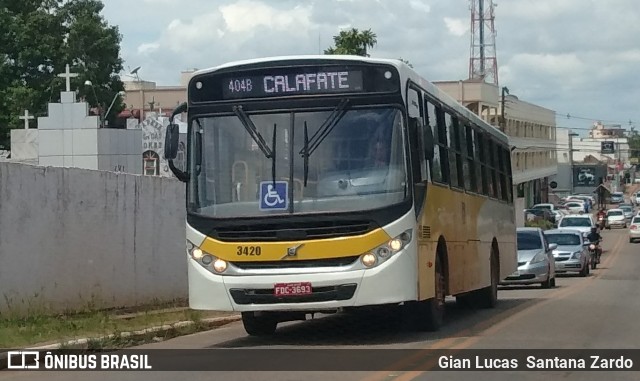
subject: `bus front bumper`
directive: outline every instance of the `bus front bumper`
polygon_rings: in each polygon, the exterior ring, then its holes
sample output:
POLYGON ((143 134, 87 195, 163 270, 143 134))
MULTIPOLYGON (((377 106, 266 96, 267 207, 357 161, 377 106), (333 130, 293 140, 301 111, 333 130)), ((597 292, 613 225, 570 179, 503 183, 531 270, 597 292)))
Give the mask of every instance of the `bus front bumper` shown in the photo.
POLYGON ((324 273, 259 275, 247 276, 222 276, 211 273, 188 256, 189 302, 191 308, 199 310, 234 311, 244 312, 249 311, 320 311, 340 308, 399 303, 417 299, 417 281, 415 256, 405 253, 393 257, 381 265, 372 269, 324 273), (312 289, 311 294, 291 296, 276 296, 274 290, 276 283, 311 283, 312 289))

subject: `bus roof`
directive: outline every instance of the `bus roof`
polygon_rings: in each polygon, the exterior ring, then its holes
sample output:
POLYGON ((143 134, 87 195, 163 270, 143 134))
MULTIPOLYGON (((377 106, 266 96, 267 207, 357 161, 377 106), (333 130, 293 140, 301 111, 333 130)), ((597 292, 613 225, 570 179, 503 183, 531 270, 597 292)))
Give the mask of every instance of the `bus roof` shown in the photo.
MULTIPOLYGON (((230 68, 246 66, 264 63, 273 63, 283 61, 320 60, 350 61, 377 64, 386 64, 394 66, 399 71, 401 78, 410 79, 421 87, 428 93, 436 98, 449 107, 457 111, 470 120, 505 143, 509 142, 508 136, 497 128, 493 126, 465 107, 448 94, 421 76, 412 68, 402 61, 398 59, 373 58, 354 55, 292 55, 288 56, 275 56, 265 57, 243 60, 232 61, 217 66, 199 70, 193 73, 192 80, 200 75, 212 73, 219 70, 230 68)), ((403 91, 403 97, 407 96, 403 91)))
POLYGON ((222 69, 241 66, 282 61, 297 60, 325 60, 348 61, 353 61, 373 63, 388 64, 393 65, 399 68, 403 65, 405 65, 402 61, 395 59, 388 59, 364 57, 355 55, 293 55, 289 56, 278 56, 264 57, 252 59, 233 61, 217 66, 199 70, 192 74, 195 76, 214 72, 222 69))

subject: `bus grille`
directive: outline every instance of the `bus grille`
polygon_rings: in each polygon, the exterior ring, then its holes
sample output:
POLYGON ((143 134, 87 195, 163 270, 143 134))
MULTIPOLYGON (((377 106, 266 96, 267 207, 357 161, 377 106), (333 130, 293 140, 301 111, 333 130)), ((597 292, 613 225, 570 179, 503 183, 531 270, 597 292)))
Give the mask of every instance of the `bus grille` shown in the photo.
POLYGON ((374 225, 368 221, 311 221, 302 223, 298 222, 294 224, 288 223, 272 224, 248 224, 243 226, 223 227, 217 228, 213 233, 214 237, 223 241, 240 242, 300 240, 309 239, 323 239, 359 235, 366 233, 374 229, 374 225))
POLYGON ((349 257, 307 260, 289 260, 277 261, 255 262, 232 262, 233 265, 243 270, 266 269, 300 268, 323 267, 336 267, 347 266, 358 260, 359 256, 351 256, 349 257))

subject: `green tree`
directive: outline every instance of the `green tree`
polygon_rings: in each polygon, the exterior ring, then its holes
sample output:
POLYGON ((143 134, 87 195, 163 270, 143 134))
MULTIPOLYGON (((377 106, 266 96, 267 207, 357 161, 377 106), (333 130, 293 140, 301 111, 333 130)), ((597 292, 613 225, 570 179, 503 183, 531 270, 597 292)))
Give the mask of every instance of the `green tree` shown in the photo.
MULTIPOLYGON (((79 74, 78 78, 72 78, 72 90, 76 90, 93 107, 108 107, 115 95, 125 87, 117 75, 122 69, 122 60, 120 56, 120 35, 117 27, 108 25, 100 13, 105 5, 99 0, 0 0, 0 147, 9 148, 10 128, 22 128, 23 122, 18 119, 25 109, 38 116, 46 116, 48 102, 58 100, 59 92, 65 90, 65 80, 56 75, 65 71, 66 64, 70 65, 71 71, 79 74), (92 87, 83 85, 88 79, 93 83, 92 87)), ((123 109, 122 101, 117 99, 107 119, 113 121, 118 112, 123 109)))
POLYGON ((340 32, 338 35, 334 36, 334 41, 335 47, 331 47, 325 50, 323 54, 332 55, 350 55, 369 56, 366 49, 373 48, 377 43, 377 35, 371 31, 371 29, 360 31, 354 27, 352 29, 340 32))

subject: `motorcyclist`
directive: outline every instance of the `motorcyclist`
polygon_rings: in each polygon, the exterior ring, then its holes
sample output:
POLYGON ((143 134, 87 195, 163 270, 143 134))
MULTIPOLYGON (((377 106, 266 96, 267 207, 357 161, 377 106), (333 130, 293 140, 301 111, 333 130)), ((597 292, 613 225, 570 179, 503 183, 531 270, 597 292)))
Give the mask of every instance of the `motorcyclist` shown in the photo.
POLYGON ((597 219, 600 229, 602 229, 605 227, 606 215, 606 208, 602 207, 600 209, 597 214, 597 219))
POLYGON ((600 246, 600 242, 602 239, 601 235, 598 232, 597 227, 593 227, 592 226, 591 231, 587 237, 587 240, 591 243, 595 244, 596 246, 596 263, 600 263, 600 258, 602 251, 600 246))

